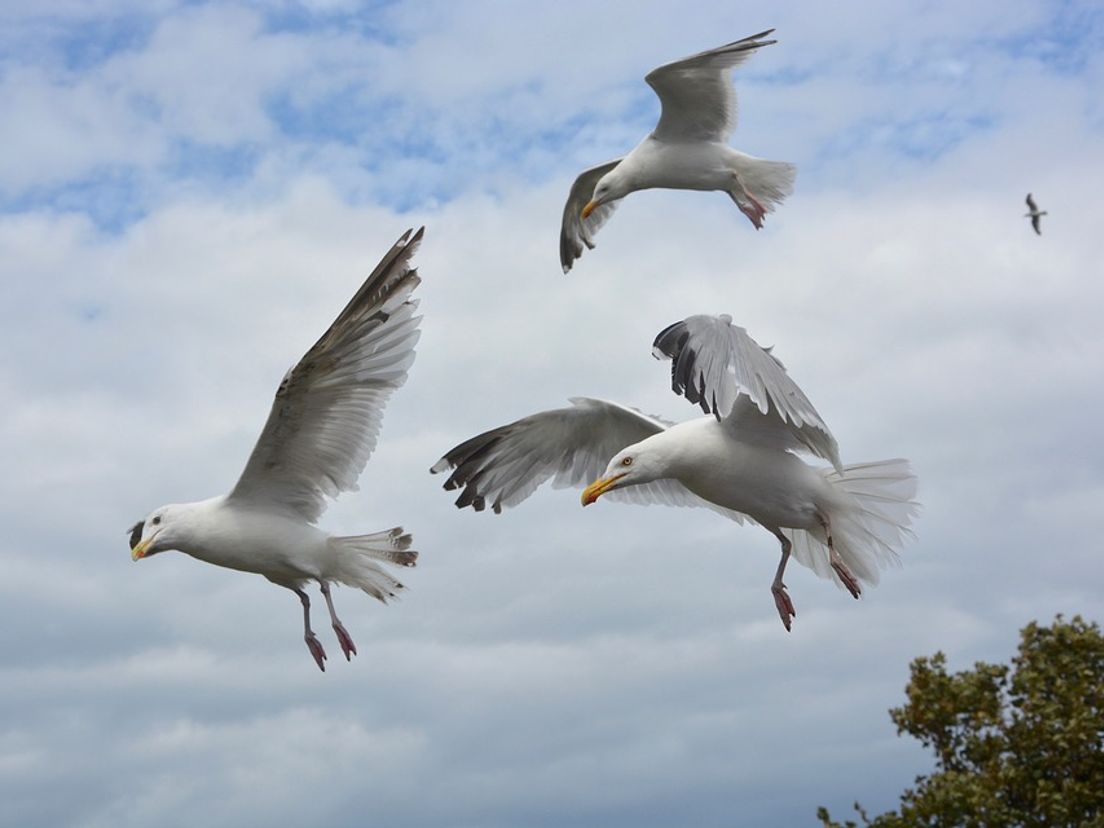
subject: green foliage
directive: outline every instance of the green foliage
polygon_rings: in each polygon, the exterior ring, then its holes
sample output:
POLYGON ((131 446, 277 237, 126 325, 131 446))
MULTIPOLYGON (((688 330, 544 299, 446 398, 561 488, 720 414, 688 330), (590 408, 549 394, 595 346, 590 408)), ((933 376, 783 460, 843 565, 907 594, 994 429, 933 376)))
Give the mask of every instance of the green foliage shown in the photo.
POLYGON ((943 653, 913 661, 904 705, 889 712, 899 732, 914 737, 935 754, 936 769, 902 794, 899 810, 870 819, 856 802, 860 822, 834 822, 825 807, 816 812, 825 828, 916 828, 922 826, 945 828, 1058 828, 1065 825, 1104 828, 1104 637, 1096 623, 1088 624, 1077 615, 1068 623, 1059 615, 1049 628, 1030 623, 1021 632, 1020 646, 1011 665, 975 664, 974 669, 949 675, 943 653))

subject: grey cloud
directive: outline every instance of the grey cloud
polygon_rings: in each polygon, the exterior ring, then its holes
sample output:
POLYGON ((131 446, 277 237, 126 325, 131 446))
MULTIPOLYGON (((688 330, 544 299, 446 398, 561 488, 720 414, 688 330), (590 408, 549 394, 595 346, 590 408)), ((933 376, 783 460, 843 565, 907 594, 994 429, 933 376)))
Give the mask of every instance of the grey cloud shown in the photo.
MULTIPOLYGON (((936 158, 904 162, 869 144, 836 165, 865 171, 855 184, 805 167, 793 198, 756 235, 720 196, 655 192, 626 203, 590 258, 565 279, 554 254, 559 210, 576 162, 623 140, 617 124, 553 156, 541 180, 499 164, 493 191, 480 186, 404 215, 346 195, 342 180, 358 158, 335 152, 323 174, 283 142, 252 179, 223 193, 162 193, 147 217, 107 236, 85 218, 42 210, 0 217, 5 348, 0 360, 3 533, 1 548, 0 702, 12 714, 0 728, 0 791, 21 825, 236 825, 280 821, 342 825, 706 825, 811 823, 816 805, 887 807, 928 761, 918 746, 895 738, 884 708, 900 702, 909 658, 942 647, 956 667, 1011 655, 1018 625, 1062 611, 1098 616, 1104 576, 1089 519, 1101 489, 1098 432, 1101 293, 1095 183, 1100 177, 1098 125, 1084 115, 1091 79, 1021 73, 1032 98, 1019 104, 988 69, 975 82, 998 102, 1002 117, 936 158), (696 412, 669 392, 667 366, 649 357, 651 338, 666 323, 695 312, 727 312, 780 355, 839 437, 844 462, 905 454, 916 464, 925 508, 900 568, 858 603, 801 568, 788 581, 799 614, 790 636, 774 618, 768 588, 777 553, 770 536, 709 513, 605 504, 583 511, 573 491, 543 491, 503 516, 462 514, 426 470, 445 448, 478 431, 582 394, 610 397, 677 420, 696 412), (303 353, 399 230, 425 219, 428 238, 419 255, 425 331, 409 383, 393 398, 360 492, 342 498, 321 522, 337 532, 405 525, 423 554, 403 600, 387 608, 347 589, 334 597, 362 655, 318 675, 303 647, 295 597, 256 579, 203 566, 181 555, 131 563, 124 531, 156 504, 224 492, 240 472, 282 373, 303 353), (1037 240, 1020 219, 1024 180, 1053 210, 1052 232, 1037 240)), ((780 140, 801 147, 804 106, 838 87, 812 78, 784 86, 785 105, 746 101, 748 129, 768 112, 780 140)), ((837 26, 864 25, 907 51, 913 27, 930 42, 946 22, 945 9, 921 21, 893 10, 865 19, 849 6, 837 26)), ((823 26, 814 39, 796 17, 772 60, 784 64, 805 40, 813 62, 844 49, 823 26)), ((886 105, 850 101, 824 136, 886 105)), ((663 32, 641 55, 619 41, 610 62, 650 63, 663 32)), ((970 66, 1009 59, 976 49, 961 58, 970 66)), ((1020 31, 1032 18, 1010 14, 997 33, 1020 31)), ((476 98, 494 72, 481 66, 469 88, 476 98)), ((895 80, 901 100, 916 88, 907 73, 895 80)), ((602 40, 599 29, 578 35, 581 50, 602 40)), ((433 27, 414 16, 409 38, 433 27)), ((691 26, 677 37, 707 46, 691 26)))

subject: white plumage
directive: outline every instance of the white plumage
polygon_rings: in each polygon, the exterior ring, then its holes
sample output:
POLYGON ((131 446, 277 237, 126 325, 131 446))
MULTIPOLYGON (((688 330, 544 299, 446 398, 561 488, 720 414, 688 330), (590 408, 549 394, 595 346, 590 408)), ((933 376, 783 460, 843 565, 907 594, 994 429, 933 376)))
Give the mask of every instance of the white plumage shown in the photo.
POLYGON ((473 437, 446 453, 430 470, 435 473, 454 469, 444 488, 462 490, 455 505, 482 510, 489 504, 496 513, 523 500, 550 478, 555 486, 584 486, 584 506, 603 496, 635 502, 707 507, 739 522, 749 518, 775 534, 783 548, 772 589, 776 607, 787 631, 796 613, 781 577, 791 554, 822 577, 831 577, 859 598, 860 582, 877 583, 880 568, 895 563, 918 506, 915 502, 916 480, 904 459, 843 466, 835 440, 815 408, 776 358, 726 316, 692 316, 661 331, 653 345, 655 355, 672 360, 672 389, 703 408, 708 416, 673 425, 612 402, 576 397, 570 407, 541 412, 473 437), (831 468, 817 468, 804 463, 794 452, 810 453, 831 462, 831 468))
POLYGON ((594 248, 594 235, 609 218, 620 199, 637 190, 657 188, 725 191, 758 230, 766 216, 792 192, 795 168, 792 164, 764 160, 738 151, 727 145, 736 124, 737 102, 728 71, 743 63, 756 49, 777 42, 763 39, 774 29, 658 67, 644 78, 660 99, 663 111, 655 128, 629 155, 600 164, 581 173, 572 185, 563 213, 560 240, 560 261, 565 274, 586 248, 594 248))
POLYGON ((389 251, 327 331, 283 379, 277 391, 268 420, 238 482, 229 494, 199 502, 162 506, 132 528, 130 544, 134 561, 172 548, 214 565, 255 573, 296 592, 303 604, 305 641, 318 666, 324 670, 325 652, 311 628, 306 583, 318 582, 326 600, 334 630, 347 660, 356 652, 354 643, 335 613, 329 587, 332 581, 356 587, 385 602, 404 587, 376 562, 413 567, 418 554, 410 548, 411 537, 400 528, 359 536, 332 536, 313 525, 325 509, 326 499, 357 488, 356 483, 377 443, 384 407, 392 392, 405 382, 419 335, 418 302, 410 297, 420 280, 410 262, 424 233, 407 231, 389 251))

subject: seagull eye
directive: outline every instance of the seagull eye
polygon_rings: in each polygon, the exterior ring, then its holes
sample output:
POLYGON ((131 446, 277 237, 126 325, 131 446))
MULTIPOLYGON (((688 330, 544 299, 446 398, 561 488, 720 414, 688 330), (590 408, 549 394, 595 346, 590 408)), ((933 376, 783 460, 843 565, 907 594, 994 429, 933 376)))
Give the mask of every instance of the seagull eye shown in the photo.
POLYGON ((622 460, 621 465, 626 467, 631 466, 633 461, 632 457, 626 457, 622 460))
POLYGON ((154 517, 151 521, 152 526, 153 525, 159 525, 161 522, 161 515, 160 517, 159 515, 154 517))

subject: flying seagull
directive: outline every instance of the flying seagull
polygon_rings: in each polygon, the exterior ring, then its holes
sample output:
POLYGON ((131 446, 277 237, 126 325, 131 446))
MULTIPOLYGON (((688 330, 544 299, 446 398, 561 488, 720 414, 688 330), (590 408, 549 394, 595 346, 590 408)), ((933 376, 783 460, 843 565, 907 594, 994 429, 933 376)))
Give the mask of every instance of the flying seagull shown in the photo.
POLYGON ((727 144, 736 124, 737 106, 728 71, 746 61, 758 48, 778 42, 762 39, 775 31, 770 30, 656 68, 644 78, 660 98, 662 109, 656 128, 626 156, 609 161, 582 172, 573 183, 563 213, 560 241, 560 260, 566 274, 586 247, 594 248, 594 235, 611 216, 619 200, 632 192, 652 188, 725 191, 757 229, 761 228, 766 214, 792 192, 795 168, 792 164, 765 160, 739 152, 727 144))
POLYGON ((1041 235, 1040 220, 1041 216, 1047 215, 1047 211, 1039 211, 1031 193, 1028 193, 1025 200, 1030 211, 1023 216, 1031 218, 1031 223, 1037 235, 1041 235))
POLYGON ((403 385, 414 358, 421 316, 415 316, 418 300, 409 298, 421 280, 410 263, 425 229, 399 238, 326 332, 280 382, 268 420, 238 482, 228 494, 198 502, 161 506, 129 530, 133 561, 175 549, 212 564, 258 574, 296 593, 302 603, 305 642, 319 669, 325 670, 326 653, 310 625, 310 600, 304 588, 312 580, 320 585, 337 639, 347 660, 358 651, 335 611, 329 586, 335 582, 359 588, 384 603, 404 587, 376 562, 414 567, 418 553, 410 548, 411 536, 399 528, 357 536, 332 536, 314 525, 325 509, 327 498, 357 488, 356 482, 377 443, 385 404, 393 391, 403 385))
POLYGON ((881 567, 899 562, 898 554, 916 511, 916 480, 906 460, 898 459, 842 466, 835 439, 811 403, 770 351, 761 347, 728 316, 695 315, 671 325, 657 335, 652 353, 672 361, 672 390, 702 407, 707 416, 673 424, 610 401, 573 397, 570 407, 543 411, 475 436, 450 450, 430 469, 433 474, 453 469, 443 488, 461 490, 455 505, 481 511, 489 505, 495 513, 520 503, 550 478, 554 487, 585 485, 581 498, 584 507, 604 496, 634 503, 706 507, 740 523, 749 519, 772 532, 783 551, 771 587, 776 609, 787 632, 796 613, 782 578, 791 555, 822 577, 832 578, 858 599, 862 583, 877 584, 881 567), (814 468, 795 455, 801 451, 830 462, 830 467, 814 468))

